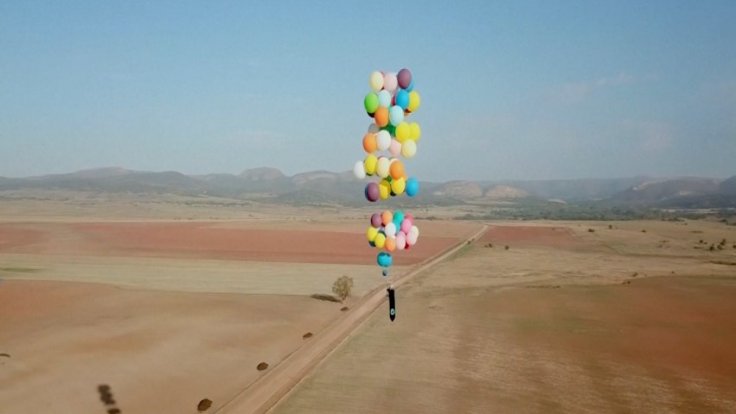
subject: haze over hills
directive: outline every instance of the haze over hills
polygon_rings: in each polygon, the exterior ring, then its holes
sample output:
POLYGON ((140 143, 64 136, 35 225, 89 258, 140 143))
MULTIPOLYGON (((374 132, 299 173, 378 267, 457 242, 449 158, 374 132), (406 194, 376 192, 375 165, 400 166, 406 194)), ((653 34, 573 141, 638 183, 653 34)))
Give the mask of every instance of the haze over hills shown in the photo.
MULTIPOLYGON (((186 175, 175 171, 150 172, 113 167, 85 170, 69 173, 20 178, 0 177, 0 191, 37 190, 62 190, 107 193, 134 193, 175 194, 193 196, 213 196, 240 199, 256 199, 284 203, 330 203, 352 205, 363 203, 362 192, 363 183, 353 177, 351 172, 311 171, 288 176, 277 169, 264 167, 244 170, 240 175, 226 174, 186 175)), ((599 202, 620 205, 678 208, 713 208, 736 207, 736 176, 724 180, 698 177, 653 178, 643 177, 596 179, 509 181, 453 181, 442 183, 423 182, 421 194, 414 199, 407 199, 408 204, 487 204, 524 201, 564 203, 599 202)))

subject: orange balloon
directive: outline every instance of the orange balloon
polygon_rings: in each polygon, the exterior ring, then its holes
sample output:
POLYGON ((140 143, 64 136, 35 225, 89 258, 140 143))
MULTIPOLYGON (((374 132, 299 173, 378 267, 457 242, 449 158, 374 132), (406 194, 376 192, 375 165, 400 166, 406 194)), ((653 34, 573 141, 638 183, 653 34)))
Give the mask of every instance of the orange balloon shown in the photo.
POLYGON ((376 135, 372 133, 366 133, 363 139, 363 147, 367 154, 368 153, 372 153, 376 151, 377 149, 377 142, 376 135))
POLYGON ((374 115, 374 119, 377 126, 382 127, 384 127, 388 125, 389 121, 389 113, 388 108, 384 107, 379 107, 376 111, 374 115))
POLYGON ((393 214, 389 211, 387 210, 382 213, 382 222, 384 226, 392 222, 393 218, 393 214))
POLYGON ((384 248, 390 252, 394 251, 396 248, 396 242, 395 238, 387 238, 384 245, 384 248))
POLYGON ((393 179, 397 179, 404 176, 405 174, 403 163, 399 160, 396 160, 390 164, 390 174, 393 179))

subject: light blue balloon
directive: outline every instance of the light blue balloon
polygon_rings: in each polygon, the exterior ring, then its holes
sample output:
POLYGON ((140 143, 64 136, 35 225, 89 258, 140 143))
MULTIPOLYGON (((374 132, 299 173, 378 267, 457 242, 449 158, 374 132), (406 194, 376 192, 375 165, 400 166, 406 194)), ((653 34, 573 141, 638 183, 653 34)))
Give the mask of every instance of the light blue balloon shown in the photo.
POLYGON ((403 211, 399 210, 398 210, 393 213, 393 222, 396 226, 398 230, 399 229, 404 219, 404 215, 403 211))
POLYGON ((404 119, 404 111, 400 106, 396 105, 395 105, 390 108, 389 113, 389 120, 391 124, 391 125, 398 126, 404 119))
POLYGON ((392 264, 392 257, 389 253, 385 252, 380 252, 377 257, 377 264, 382 267, 387 268, 391 266, 392 264))
MULTIPOLYGON (((388 108, 391 106, 391 100, 392 98, 391 93, 385 90, 383 90, 378 93, 378 97, 379 105, 380 106, 388 108)), ((407 95, 407 106, 408 104, 408 93, 407 95)))
POLYGON ((420 188, 419 183, 417 179, 413 177, 411 177, 407 180, 405 190, 407 196, 412 197, 416 196, 419 192, 420 188))
MULTIPOLYGON (((397 93, 396 92, 395 104, 402 108, 403 109, 407 109, 407 108, 409 104, 409 93, 405 90, 403 89, 399 89, 397 93)), ((380 101, 380 93, 379 95, 379 103, 380 101)))

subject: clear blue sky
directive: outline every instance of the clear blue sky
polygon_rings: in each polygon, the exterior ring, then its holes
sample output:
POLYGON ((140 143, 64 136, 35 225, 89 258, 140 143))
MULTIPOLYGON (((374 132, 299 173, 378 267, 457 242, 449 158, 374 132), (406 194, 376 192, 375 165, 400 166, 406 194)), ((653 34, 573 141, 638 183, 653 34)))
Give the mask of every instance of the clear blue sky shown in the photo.
POLYGON ((290 174, 314 169, 347 170, 362 156, 361 138, 370 121, 361 108, 371 70, 410 68, 422 97, 422 108, 411 117, 422 125, 423 135, 417 156, 409 162, 408 171, 423 179, 532 179, 656 175, 700 175, 722 177, 736 174, 736 1, 559 1, 361 2, 135 1, 45 2, 0 0, 0 176, 25 176, 107 166, 146 170, 175 170, 187 173, 230 172, 264 165, 278 167, 290 174))

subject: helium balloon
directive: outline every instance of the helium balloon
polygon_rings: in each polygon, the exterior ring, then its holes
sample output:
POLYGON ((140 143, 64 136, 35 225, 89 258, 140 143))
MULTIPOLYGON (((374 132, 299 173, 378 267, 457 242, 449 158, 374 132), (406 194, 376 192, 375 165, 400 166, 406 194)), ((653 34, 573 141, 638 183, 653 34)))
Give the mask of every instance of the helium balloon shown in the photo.
POLYGON ((407 140, 403 142, 401 150, 402 154, 405 158, 412 158, 416 154, 417 148, 416 142, 412 140, 407 140))
POLYGON ((390 183, 385 179, 378 184, 379 194, 379 196, 381 200, 385 200, 389 198, 391 193, 391 190, 390 183))
POLYGON ((369 124, 369 125, 367 133, 370 133, 375 134, 381 129, 373 122, 369 124))
POLYGON ((405 174, 404 166, 402 162, 398 159, 394 159, 394 160, 390 165, 390 174, 393 179, 397 179, 404 176, 405 174))
POLYGON ((383 226, 385 226, 390 223, 391 223, 393 219, 393 214, 389 211, 387 210, 381 213, 381 221, 383 226))
POLYGON ((392 221, 386 224, 384 229, 386 236, 390 238, 395 238, 397 229, 395 224, 392 221))
POLYGON ((366 94, 364 101, 364 105, 365 109, 368 114, 373 114, 379 106, 379 98, 377 94, 373 92, 366 94))
POLYGON ((396 131, 395 136, 398 141, 403 144, 409 137, 410 133, 410 127, 408 123, 404 122, 403 122, 396 126, 396 131))
POLYGON ((416 111, 419 107, 421 103, 421 99, 419 93, 416 91, 411 91, 409 94, 409 100, 407 108, 410 112, 416 112, 416 111))
POLYGON ((374 115, 374 119, 377 126, 381 127, 385 127, 389 122, 389 116, 388 109, 385 107, 380 106, 375 112, 374 115))
POLYGON ((409 197, 413 197, 417 195, 419 192, 420 187, 419 184, 418 180, 416 180, 416 178, 411 177, 407 180, 406 185, 406 190, 405 188, 406 193, 409 197))
POLYGON ((395 132, 396 128, 394 125, 392 125, 389 123, 384 129, 389 132, 390 135, 395 136, 395 132))
POLYGON ((401 152, 402 145, 397 140, 393 139, 389 148, 389 151, 393 157, 397 157, 401 152))
POLYGON ((382 218, 381 214, 377 213, 374 213, 371 217, 371 225, 376 228, 377 228, 381 227, 382 223, 382 218))
POLYGON ((364 170, 367 175, 371 176, 375 174, 376 172, 377 165, 378 159, 375 155, 372 154, 368 154, 364 160, 364 170))
POLYGON ((407 234, 411 231, 412 225, 412 221, 410 220, 404 219, 400 226, 400 231, 406 234, 407 234))
POLYGON ((389 174, 389 165, 390 163, 388 158, 386 157, 380 157, 377 162, 376 171, 377 175, 382 178, 386 178, 389 174))
MULTIPOLYGON (((413 246, 417 243, 418 235, 418 234, 410 232, 406 237, 407 245, 413 246)), ((376 241, 376 245, 378 248, 378 239, 381 235, 380 232, 378 237, 377 235, 376 241)))
POLYGON ((405 190, 406 184, 406 180, 402 177, 395 179, 391 182, 391 189, 394 194, 399 195, 403 194, 405 190))
POLYGON ((395 105, 390 108, 389 113, 389 118, 390 124, 395 126, 400 124, 404 119, 404 110, 399 105, 395 105))
POLYGON ((406 88, 410 85, 412 80, 412 75, 411 73, 408 69, 404 68, 398 72, 397 76, 398 86, 402 88, 406 88))
POLYGON ((390 267, 392 264, 392 256, 388 253, 384 252, 380 252, 377 256, 377 262, 379 266, 386 268, 390 267))
POLYGON ((366 184, 365 192, 365 196, 367 200, 371 202, 375 202, 379 199, 380 195, 380 192, 379 185, 373 182, 366 184))
POLYGON ((407 91, 408 92, 412 92, 414 88, 414 80, 412 79, 409 85, 405 88, 407 91))
POLYGON ((396 93, 395 101, 396 105, 400 107, 403 110, 408 109, 410 100, 410 94, 404 89, 399 89, 396 93))
POLYGON ((380 232, 379 231, 374 240, 374 242, 377 248, 381 249, 385 246, 386 238, 385 234, 380 232))
POLYGON ((375 239, 379 232, 377 228, 373 227, 369 227, 366 232, 366 235, 369 242, 374 242, 375 239))
POLYGON ((391 93, 393 93, 396 89, 398 85, 398 81, 396 75, 397 74, 391 73, 389 72, 384 75, 384 86, 383 84, 384 90, 385 90, 391 93))
POLYGON ((418 141, 421 137, 421 129, 418 123, 414 122, 409 124, 409 139, 416 141, 418 141))
POLYGON ((385 90, 383 90, 377 94, 378 102, 378 106, 388 108, 391 106, 392 96, 390 92, 385 90))
POLYGON ((393 214, 393 222, 397 227, 398 228, 401 224, 403 221, 405 216, 402 210, 396 210, 393 214))
POLYGON ((419 237, 419 230, 417 226, 412 226, 409 233, 407 234, 411 235, 413 234, 417 237, 419 237))
POLYGON ((391 144, 391 137, 390 133, 386 130, 381 130, 376 135, 377 145, 377 149, 381 151, 385 151, 389 149, 391 144))
POLYGON ((395 240, 397 250, 404 250, 406 246, 406 237, 405 233, 402 232, 398 232, 395 240))
POLYGON ((369 80, 369 84, 372 90, 376 92, 380 91, 383 87, 383 81, 384 83, 383 74, 377 71, 375 71, 371 73, 369 80))
POLYGON ((363 147, 366 153, 370 154, 374 152, 378 149, 377 143, 376 134, 372 133, 366 133, 363 138, 363 147))
POLYGON ((392 252, 396 249, 396 239, 390 237, 386 239, 384 247, 387 251, 392 252))
POLYGON ((363 161, 357 161, 354 166, 353 171, 354 174, 357 179, 364 179, 366 176, 366 174, 363 161))

